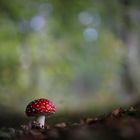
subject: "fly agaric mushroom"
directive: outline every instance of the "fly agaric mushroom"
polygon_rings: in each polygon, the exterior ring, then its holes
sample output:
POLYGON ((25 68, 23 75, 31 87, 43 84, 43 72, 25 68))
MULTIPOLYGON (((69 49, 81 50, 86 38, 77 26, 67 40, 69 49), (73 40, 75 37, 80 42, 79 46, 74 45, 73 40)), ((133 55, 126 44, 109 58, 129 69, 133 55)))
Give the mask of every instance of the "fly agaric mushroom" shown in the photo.
POLYGON ((27 105, 26 110, 26 115, 29 116, 34 116, 38 119, 36 120, 39 124, 39 127, 42 128, 44 128, 45 122, 45 116, 51 115, 51 114, 55 113, 55 107, 51 101, 47 99, 41 98, 42 99, 38 99, 31 102, 27 105))

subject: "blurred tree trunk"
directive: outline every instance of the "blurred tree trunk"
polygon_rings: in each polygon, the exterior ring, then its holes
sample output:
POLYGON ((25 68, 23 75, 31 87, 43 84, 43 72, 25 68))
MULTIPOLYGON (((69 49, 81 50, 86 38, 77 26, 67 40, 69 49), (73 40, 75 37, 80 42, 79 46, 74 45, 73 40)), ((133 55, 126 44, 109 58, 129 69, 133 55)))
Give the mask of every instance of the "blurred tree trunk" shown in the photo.
POLYGON ((19 34, 21 38, 20 40, 21 44, 19 47, 20 55, 20 61, 23 73, 24 73, 24 78, 27 80, 24 80, 28 83, 26 83, 27 89, 35 90, 36 91, 37 86, 38 88, 39 70, 38 63, 35 62, 37 61, 33 61, 33 59, 31 55, 31 50, 30 46, 29 46, 27 41, 28 33, 26 33, 23 35, 19 33, 19 34))
POLYGON ((140 87, 139 85, 140 81, 139 68, 140 70, 139 55, 139 41, 138 36, 139 36, 137 32, 138 31, 136 26, 137 22, 139 22, 136 15, 138 14, 138 10, 137 12, 136 7, 132 6, 131 1, 129 0, 121 0, 121 5, 123 10, 122 15, 123 20, 123 24, 121 28, 121 32, 120 34, 125 46, 124 64, 124 74, 122 77, 123 82, 124 86, 126 92, 129 93, 136 95, 139 95, 140 87))

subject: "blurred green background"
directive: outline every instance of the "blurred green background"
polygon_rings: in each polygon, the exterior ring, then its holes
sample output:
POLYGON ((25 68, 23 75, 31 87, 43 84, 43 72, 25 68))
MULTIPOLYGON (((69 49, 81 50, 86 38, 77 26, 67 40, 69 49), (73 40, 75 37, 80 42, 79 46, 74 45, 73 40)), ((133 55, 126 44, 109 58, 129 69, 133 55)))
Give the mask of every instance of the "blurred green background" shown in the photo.
POLYGON ((21 116, 26 117, 24 113, 27 104, 31 101, 38 98, 48 98, 53 101, 57 109, 57 113, 74 114, 84 112, 88 112, 90 113, 99 110, 105 110, 112 107, 128 105, 139 100, 138 99, 140 94, 140 56, 139 58, 140 50, 140 1, 138 0, 85 0, 21 0, 0 0, 0 111, 1 109, 0 117, 10 121, 9 115, 5 118, 5 114, 18 114, 21 116))

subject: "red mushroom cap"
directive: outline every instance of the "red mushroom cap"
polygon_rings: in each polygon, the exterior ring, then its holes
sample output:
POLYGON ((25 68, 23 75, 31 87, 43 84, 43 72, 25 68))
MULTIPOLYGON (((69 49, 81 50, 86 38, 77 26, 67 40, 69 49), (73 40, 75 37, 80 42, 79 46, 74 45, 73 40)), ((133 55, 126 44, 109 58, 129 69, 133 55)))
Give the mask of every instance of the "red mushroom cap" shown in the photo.
POLYGON ((42 99, 38 99, 33 101, 28 104, 26 108, 26 112, 27 116, 34 116, 45 115, 49 115, 55 113, 55 107, 51 101, 47 99, 41 98, 42 99))

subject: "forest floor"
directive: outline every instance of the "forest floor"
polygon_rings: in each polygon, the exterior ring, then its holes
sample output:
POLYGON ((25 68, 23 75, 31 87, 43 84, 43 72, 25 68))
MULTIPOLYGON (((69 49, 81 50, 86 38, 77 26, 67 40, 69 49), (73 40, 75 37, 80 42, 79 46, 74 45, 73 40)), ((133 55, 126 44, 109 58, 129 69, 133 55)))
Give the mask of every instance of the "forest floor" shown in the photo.
POLYGON ((111 112, 105 115, 102 115, 94 117, 88 117, 80 119, 79 122, 72 123, 62 122, 51 125, 47 125, 46 124, 45 129, 40 129, 36 127, 33 127, 32 123, 24 124, 18 128, 4 128, 0 129, 0 140, 64 140, 95 140, 135 140, 133 139, 138 140, 140 139, 140 115, 139 110, 133 107, 130 107, 125 109, 117 108, 115 109, 111 112))

